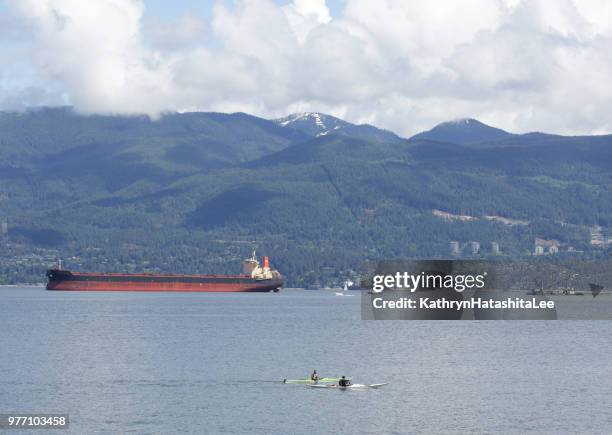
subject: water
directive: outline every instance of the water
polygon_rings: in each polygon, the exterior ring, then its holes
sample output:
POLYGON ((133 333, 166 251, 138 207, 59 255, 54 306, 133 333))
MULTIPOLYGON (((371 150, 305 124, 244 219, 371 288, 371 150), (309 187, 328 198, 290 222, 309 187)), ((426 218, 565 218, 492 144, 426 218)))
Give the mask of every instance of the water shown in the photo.
POLYGON ((40 288, 0 288, 0 412, 70 413, 70 433, 173 433, 254 434, 459 433, 471 432, 536 433, 610 433, 612 429, 611 323, 606 321, 462 322, 360 321, 360 297, 336 297, 333 292, 288 291, 278 294, 168 294, 47 292, 40 288), (391 382, 380 390, 344 391, 281 384, 281 379, 306 377, 314 367, 324 376, 348 374, 358 383, 391 382))

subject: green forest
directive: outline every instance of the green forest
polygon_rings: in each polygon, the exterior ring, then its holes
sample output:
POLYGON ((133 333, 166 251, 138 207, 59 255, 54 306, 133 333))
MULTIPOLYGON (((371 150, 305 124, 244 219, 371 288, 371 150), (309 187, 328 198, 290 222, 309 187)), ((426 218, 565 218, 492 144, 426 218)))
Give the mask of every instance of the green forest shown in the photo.
POLYGON ((391 258, 451 258, 450 241, 458 241, 462 257, 522 257, 532 254, 536 238, 556 241, 560 256, 600 257, 609 255, 612 220, 612 137, 567 137, 541 134, 485 136, 479 141, 483 128, 478 126, 470 142, 470 131, 461 131, 461 144, 451 143, 452 133, 445 130, 442 143, 437 135, 401 139, 376 127, 357 128, 346 122, 337 134, 318 135, 306 126, 285 125, 244 114, 189 113, 167 115, 156 121, 143 117, 79 116, 67 108, 0 114, 0 222, 7 223, 0 237, 0 283, 44 282, 44 271, 60 257, 67 268, 78 270, 129 272, 217 273, 240 272, 240 262, 255 248, 286 276, 287 286, 334 286, 358 276, 362 261, 391 258), (480 249, 474 254, 466 244, 479 241, 480 249), (434 214, 434 210, 450 214, 445 218, 434 214))

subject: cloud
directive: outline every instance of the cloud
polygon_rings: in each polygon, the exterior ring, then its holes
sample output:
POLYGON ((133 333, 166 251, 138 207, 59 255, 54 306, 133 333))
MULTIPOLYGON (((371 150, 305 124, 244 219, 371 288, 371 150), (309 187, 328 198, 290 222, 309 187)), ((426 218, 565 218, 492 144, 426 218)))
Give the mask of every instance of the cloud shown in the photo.
POLYGON ((325 0, 296 0, 292 3, 286 5, 282 8, 294 33, 300 43, 304 43, 309 33, 320 24, 330 23, 331 19, 330 12, 326 4, 325 0))
POLYGON ((137 1, 107 0, 85 4, 77 0, 19 0, 11 4, 16 15, 31 32, 31 54, 36 68, 50 79, 62 83, 71 103, 82 112, 127 113, 151 113, 150 106, 160 110, 169 78, 168 63, 159 60, 154 52, 147 51, 142 47, 140 21, 143 11, 143 4, 137 1))
POLYGON ((157 19, 145 19, 142 32, 144 44, 154 50, 159 50, 169 52, 196 47, 204 43, 208 35, 208 24, 193 11, 185 11, 176 19, 170 22, 157 19))
POLYGON ((68 102, 84 113, 146 114, 155 117, 167 111, 203 110, 244 111, 267 117, 280 116, 292 111, 324 111, 357 122, 369 122, 408 135, 454 117, 474 117, 512 131, 539 130, 562 133, 612 133, 608 112, 612 99, 612 4, 605 0, 464 0, 431 0, 425 3, 417 0, 347 0, 342 14, 333 18, 324 0, 296 0, 280 6, 270 0, 238 0, 216 3, 210 23, 188 10, 170 23, 144 19, 145 3, 135 0, 102 0, 86 3, 76 0, 12 0, 8 11, 0 15, 1 30, 0 59, 4 66, 0 76, 0 108, 13 109, 29 105, 68 102))

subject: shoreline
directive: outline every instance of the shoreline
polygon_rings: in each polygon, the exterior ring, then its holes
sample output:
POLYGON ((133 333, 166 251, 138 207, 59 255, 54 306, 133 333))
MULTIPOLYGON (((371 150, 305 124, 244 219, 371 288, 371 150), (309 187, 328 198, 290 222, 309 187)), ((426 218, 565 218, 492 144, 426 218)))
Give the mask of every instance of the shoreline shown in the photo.
POLYGON ((18 284, 0 284, 0 288, 4 288, 5 287, 9 288, 18 287, 46 287, 46 283, 20 283, 18 284))

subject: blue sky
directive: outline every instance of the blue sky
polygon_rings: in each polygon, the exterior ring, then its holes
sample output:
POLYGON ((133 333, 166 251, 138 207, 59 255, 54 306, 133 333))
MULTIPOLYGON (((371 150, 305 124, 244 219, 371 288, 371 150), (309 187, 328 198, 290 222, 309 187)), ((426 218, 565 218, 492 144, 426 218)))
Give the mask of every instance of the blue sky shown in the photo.
MULTIPOLYGON (((154 17, 158 19, 173 19, 180 15, 186 11, 194 11, 198 13, 208 21, 211 17, 212 11, 214 4, 218 2, 231 3, 231 0, 219 0, 215 1, 209 0, 182 0, 178 1, 160 0, 144 0, 145 6, 145 12, 146 16, 154 17)), ((329 7, 332 17, 339 16, 346 0, 327 0, 327 6, 329 7)), ((274 0, 275 4, 282 5, 289 4, 291 1, 283 0, 274 0)))

